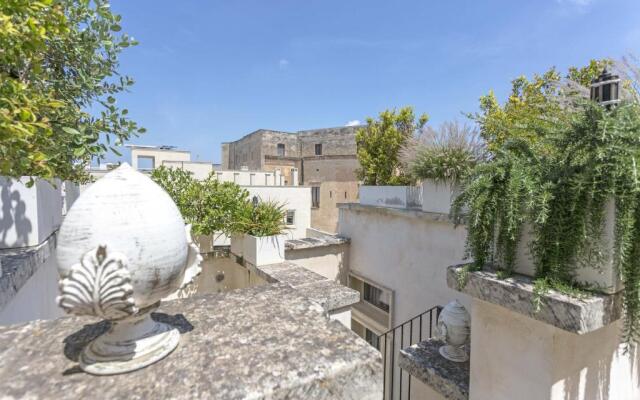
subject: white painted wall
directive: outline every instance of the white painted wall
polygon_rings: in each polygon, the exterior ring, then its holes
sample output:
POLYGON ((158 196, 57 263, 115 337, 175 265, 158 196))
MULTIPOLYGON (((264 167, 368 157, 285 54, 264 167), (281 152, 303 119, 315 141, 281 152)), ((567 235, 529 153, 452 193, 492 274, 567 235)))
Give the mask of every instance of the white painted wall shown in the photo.
POLYGON ((57 264, 55 260, 55 251, 45 259, 43 264, 39 268, 16 294, 13 298, 0 312, 0 325, 13 324, 40 319, 46 320, 60 317, 66 314, 56 305, 55 299, 58 294, 58 278, 57 264))
POLYGON ((359 187, 359 198, 360 204, 396 208, 421 208, 422 204, 422 188, 414 186, 369 186, 363 185, 359 187))
POLYGON ((256 196, 263 201, 275 201, 285 204, 285 209, 291 210, 295 210, 295 222, 285 233, 288 239, 293 239, 304 238, 311 222, 311 189, 307 187, 293 186, 284 186, 270 187, 252 186, 250 187, 244 187, 250 194, 249 198, 251 199, 256 196))
POLYGON ((260 171, 227 170, 217 170, 215 175, 218 180, 222 182, 233 182, 241 186, 283 186, 283 181, 280 179, 276 179, 276 175, 272 172, 260 171))
POLYGON ((142 146, 128 145, 131 149, 131 165, 135 170, 139 170, 138 157, 152 157, 154 160, 154 167, 157 168, 167 161, 191 161, 191 154, 189 151, 173 150, 164 150, 156 147, 148 146, 142 146))
POLYGON ((421 211, 397 211, 393 213, 371 207, 365 210, 348 209, 341 207, 339 219, 339 234, 351 238, 348 266, 350 271, 384 287, 394 291, 391 307, 392 326, 396 326, 436 305, 444 305, 457 298, 468 308, 471 300, 466 296, 448 288, 446 282, 446 267, 463 262, 466 231, 464 227, 455 228, 451 222, 437 222, 427 218, 420 218, 421 211))
POLYGON ((30 188, 26 187, 29 177, 23 177, 21 181, 0 177, 0 248, 7 248, 33 246, 40 244, 56 230, 60 227, 62 218, 62 207, 61 182, 58 181, 55 187, 45 180, 37 179, 34 185, 30 188))
POLYGON ((629 354, 625 354, 620 338, 622 322, 613 323, 596 331, 581 335, 570 333, 496 305, 474 299, 472 307, 470 400, 510 400, 514 399, 525 400, 634 400, 640 398, 640 355, 636 347, 629 354))
POLYGON ((348 260, 349 244, 340 244, 336 245, 294 250, 288 249, 285 253, 286 259, 323 276, 326 278, 342 284, 346 286, 348 283, 348 260))
POLYGON ((163 160, 161 165, 162 165, 168 168, 176 168, 185 170, 191 172, 193 177, 198 180, 203 180, 207 178, 213 170, 213 164, 208 162, 184 161, 163 160))

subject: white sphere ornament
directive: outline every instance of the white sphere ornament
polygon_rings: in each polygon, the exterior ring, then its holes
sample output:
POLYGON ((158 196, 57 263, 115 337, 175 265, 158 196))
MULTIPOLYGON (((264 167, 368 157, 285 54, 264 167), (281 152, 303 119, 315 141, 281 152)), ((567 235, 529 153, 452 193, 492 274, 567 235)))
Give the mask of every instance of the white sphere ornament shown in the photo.
POLYGON ((68 313, 95 316, 111 321, 111 328, 86 346, 79 358, 80 367, 87 372, 99 375, 108 375, 132 371, 159 361, 175 349, 179 342, 179 332, 170 325, 153 320, 149 313, 158 307, 161 299, 190 283, 200 271, 201 258, 178 209, 168 194, 148 177, 132 169, 128 164, 124 164, 97 181, 80 196, 64 219, 58 235, 57 258, 60 281, 60 295, 57 299, 58 305, 68 313))
POLYGON ((446 359, 456 362, 464 362, 469 359, 464 347, 468 340, 470 335, 470 316, 465 307, 460 304, 458 300, 455 300, 446 305, 440 313, 437 326, 442 339, 446 344, 440 347, 439 352, 446 359))

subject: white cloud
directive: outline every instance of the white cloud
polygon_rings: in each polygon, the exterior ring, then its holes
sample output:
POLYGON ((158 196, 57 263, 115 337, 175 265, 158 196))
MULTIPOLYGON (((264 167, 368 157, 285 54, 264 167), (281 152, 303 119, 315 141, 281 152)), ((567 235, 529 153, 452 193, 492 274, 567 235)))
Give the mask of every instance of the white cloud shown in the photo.
POLYGON ((281 59, 278 61, 278 65, 280 69, 286 69, 289 65, 290 64, 289 60, 285 59, 281 59))
POLYGON ((357 126, 362 124, 360 120, 350 120, 344 125, 347 126, 357 126))

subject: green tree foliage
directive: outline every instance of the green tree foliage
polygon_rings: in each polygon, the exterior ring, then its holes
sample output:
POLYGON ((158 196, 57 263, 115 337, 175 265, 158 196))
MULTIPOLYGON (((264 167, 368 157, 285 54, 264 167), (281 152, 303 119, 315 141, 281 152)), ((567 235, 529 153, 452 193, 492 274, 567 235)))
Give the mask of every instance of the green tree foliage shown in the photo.
POLYGON ((117 74, 118 55, 125 48, 137 43, 125 34, 121 34, 120 16, 111 13, 108 0, 2 0, 0 7, 0 175, 15 177, 26 175, 84 181, 89 177, 83 166, 94 157, 103 157, 112 144, 119 145, 129 137, 145 131, 127 117, 128 111, 117 106, 115 96, 133 84, 133 79, 117 74))
POLYGON ((583 288, 575 279, 575 269, 584 266, 592 267, 611 257, 624 282, 625 336, 628 341, 640 340, 640 187, 637 164, 640 159, 640 103, 633 101, 625 102, 609 110, 584 99, 579 108, 557 123, 533 142, 526 137, 511 138, 495 149, 493 158, 489 162, 478 165, 470 174, 462 194, 455 202, 454 211, 460 218, 465 207, 469 210, 465 217, 468 229, 467 249, 477 269, 495 261, 508 273, 513 269, 516 250, 524 223, 531 226, 533 235, 531 250, 535 262, 539 288, 555 287, 567 291, 583 288), (605 205, 611 200, 615 201, 615 236, 613 248, 606 248, 602 240, 605 224, 605 205))
POLYGON ((157 183, 167 192, 177 205, 186 223, 191 224, 193 233, 197 235, 210 235, 216 233, 230 234, 241 230, 241 223, 246 208, 249 203, 248 198, 248 192, 232 182, 219 182, 213 174, 203 181, 199 181, 193 178, 192 173, 181 169, 162 167, 153 170, 151 177, 157 183))
MULTIPOLYGON (((566 109, 556 98, 559 94, 559 86, 562 76, 554 67, 541 75, 536 74, 530 81, 524 75, 512 80, 512 88, 509 97, 504 105, 500 105, 493 91, 480 98, 480 112, 469 116, 479 124, 481 134, 491 151, 497 150, 507 139, 517 137, 530 141, 534 141, 543 136, 558 123, 567 123, 569 116, 566 109)), ((589 65, 581 68, 571 67, 564 78, 583 88, 588 87, 591 81, 601 73, 604 66, 613 64, 611 60, 591 60, 589 65)))
POLYGON ((358 178, 366 185, 402 185, 410 183, 411 179, 406 173, 405 167, 401 161, 401 149, 414 134, 428 122, 428 117, 425 113, 416 120, 412 107, 405 107, 398 110, 387 110, 380 113, 378 119, 368 118, 367 125, 356 132, 357 154, 360 166, 357 172, 358 178))

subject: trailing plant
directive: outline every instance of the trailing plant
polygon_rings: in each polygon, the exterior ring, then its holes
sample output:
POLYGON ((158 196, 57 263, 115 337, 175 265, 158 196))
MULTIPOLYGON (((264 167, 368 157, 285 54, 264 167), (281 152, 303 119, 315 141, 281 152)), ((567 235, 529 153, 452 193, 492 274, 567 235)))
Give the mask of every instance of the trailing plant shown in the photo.
POLYGON ((102 158, 109 151, 118 152, 112 145, 118 146, 131 137, 145 131, 127 116, 128 111, 117 106, 115 95, 126 90, 133 84, 133 79, 118 74, 118 56, 122 50, 138 43, 129 36, 121 33, 121 16, 111 13, 108 0, 0 0, 0 144, 0 175, 18 178, 25 175, 84 182, 90 178, 85 166, 93 157, 102 158))
POLYGON ((410 173, 416 180, 430 179, 437 182, 446 181, 457 183, 465 178, 474 166, 484 159, 484 147, 477 130, 466 124, 461 124, 455 121, 442 124, 437 130, 427 126, 420 133, 417 137, 409 141, 405 146, 403 152, 403 157, 410 173))
POLYGON ((556 123, 535 141, 517 137, 508 140, 495 150, 491 160, 474 168, 465 183, 463 191, 454 204, 454 213, 460 219, 464 205, 469 209, 465 217, 468 227, 467 252, 474 260, 475 269, 493 263, 508 273, 513 270, 517 246, 524 226, 531 227, 533 237, 530 249, 535 263, 538 294, 548 287, 576 293, 583 286, 575 278, 576 268, 598 265, 605 258, 612 257, 624 283, 625 340, 636 341, 640 336, 640 189, 637 165, 640 155, 640 103, 625 102, 610 110, 584 100, 575 111, 567 112, 566 124, 556 123), (615 230, 613 249, 602 248, 607 201, 615 201, 615 230))
POLYGON ((368 118, 366 126, 358 129, 356 133, 357 155, 360 166, 356 172, 358 179, 362 181, 364 185, 405 185, 411 183, 411 178, 406 173, 404 164, 401 159, 401 152, 403 147, 414 134, 425 125, 429 117, 425 114, 416 119, 412 107, 405 107, 398 110, 386 110, 380 113, 378 119, 368 118))
POLYGON ((239 217, 236 222, 235 226, 238 233, 242 233, 258 237, 272 236, 281 234, 287 229, 284 221, 285 215, 284 205, 275 201, 261 201, 256 204, 247 201, 240 210, 239 217))

